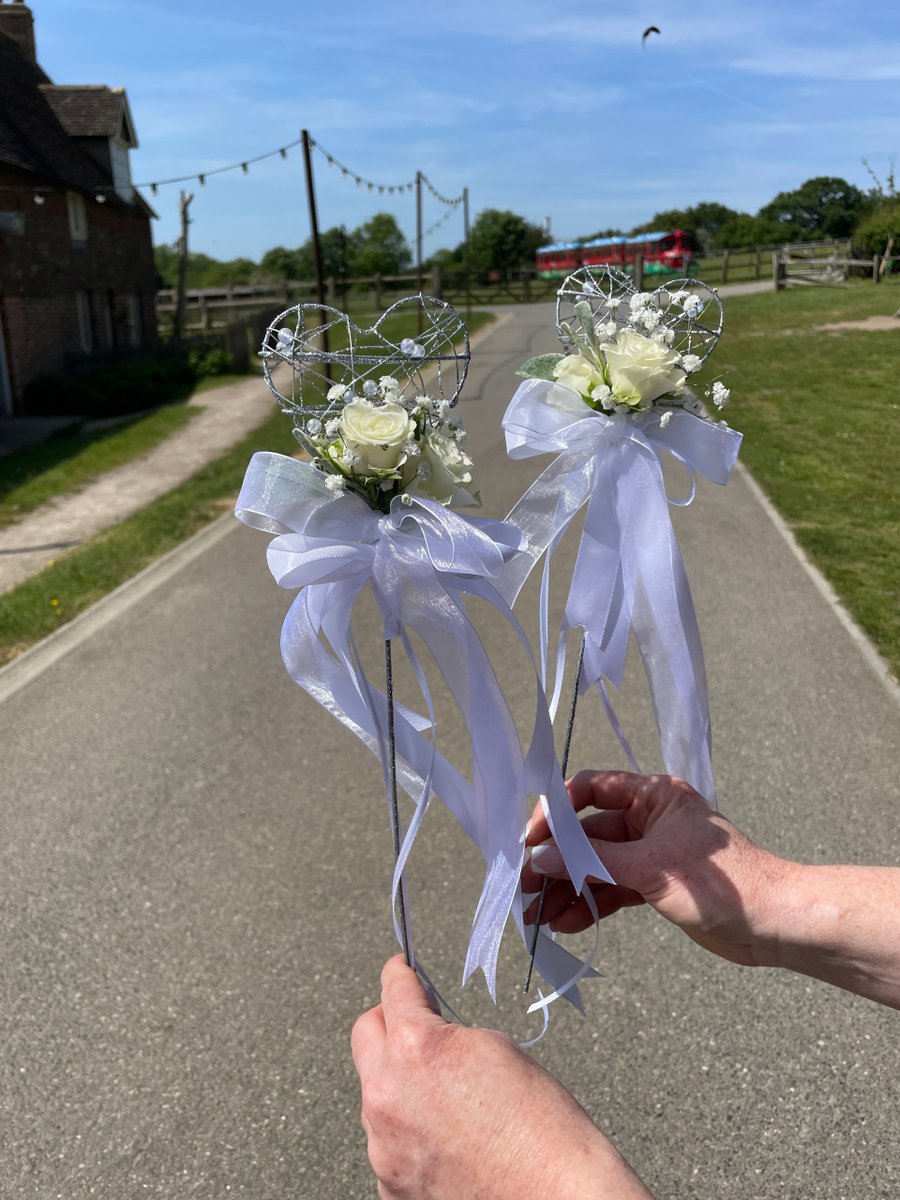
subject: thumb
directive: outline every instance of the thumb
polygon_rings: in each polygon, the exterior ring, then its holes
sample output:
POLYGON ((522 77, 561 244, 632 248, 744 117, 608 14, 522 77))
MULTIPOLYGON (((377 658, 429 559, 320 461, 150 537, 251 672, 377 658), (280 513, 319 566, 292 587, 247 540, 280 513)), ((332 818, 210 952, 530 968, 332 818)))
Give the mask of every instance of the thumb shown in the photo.
MULTIPOLYGON (((637 881, 638 874, 635 850, 639 843, 608 841, 590 837, 589 842, 617 885, 640 891, 637 881)), ((567 878, 568 875, 560 849, 553 843, 546 843, 534 848, 531 858, 531 867, 537 874, 557 878, 567 878)))
POLYGON ((391 1032, 392 1027, 403 1021, 439 1022, 443 1024, 443 1020, 435 1010, 433 997, 426 991, 415 972, 406 963, 402 955, 398 955, 387 961, 381 975, 382 997, 381 1005, 387 1032, 391 1032))

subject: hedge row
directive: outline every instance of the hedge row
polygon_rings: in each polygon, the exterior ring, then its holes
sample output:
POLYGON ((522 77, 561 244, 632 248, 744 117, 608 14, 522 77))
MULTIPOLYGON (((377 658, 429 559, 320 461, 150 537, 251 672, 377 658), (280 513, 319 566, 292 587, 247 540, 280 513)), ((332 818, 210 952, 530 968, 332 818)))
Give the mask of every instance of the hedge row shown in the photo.
POLYGON ((88 374, 70 375, 42 375, 31 381, 25 389, 26 412, 33 416, 72 415, 101 418, 139 411, 182 399, 191 392, 201 378, 225 374, 232 369, 230 358, 223 350, 216 348, 196 348, 185 352, 165 352, 153 358, 132 360, 100 369, 88 374))

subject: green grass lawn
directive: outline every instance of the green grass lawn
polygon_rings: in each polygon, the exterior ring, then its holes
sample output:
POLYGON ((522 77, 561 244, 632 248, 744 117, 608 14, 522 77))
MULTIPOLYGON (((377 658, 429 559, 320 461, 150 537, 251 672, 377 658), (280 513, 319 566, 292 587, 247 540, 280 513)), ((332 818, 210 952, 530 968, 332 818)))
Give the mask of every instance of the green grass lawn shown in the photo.
MULTIPOLYGON (((39 573, 0 597, 0 663, 6 662, 75 616, 233 506, 250 456, 260 449, 293 455, 299 449, 292 434, 290 419, 273 407, 272 414, 228 453, 202 469, 169 494, 62 557, 39 573)), ((415 321, 405 317, 392 322, 387 335, 397 340, 416 333, 415 321)), ((468 322, 470 334, 494 319, 488 313, 473 313, 468 322)))
POLYGON ((900 676, 900 371, 900 331, 817 333, 815 325, 893 313, 900 305, 900 286, 893 283, 874 286, 812 287, 726 299, 725 333, 701 379, 721 378, 733 390, 728 422, 745 434, 740 457, 788 523, 803 548, 827 578, 894 671, 900 676))
POLYGON ((8 525, 57 496, 77 491, 102 474, 148 451, 188 423, 200 410, 179 404, 163 407, 148 414, 134 416, 120 424, 89 432, 76 427, 73 432, 63 432, 41 443, 22 449, 0 459, 0 526, 8 525))

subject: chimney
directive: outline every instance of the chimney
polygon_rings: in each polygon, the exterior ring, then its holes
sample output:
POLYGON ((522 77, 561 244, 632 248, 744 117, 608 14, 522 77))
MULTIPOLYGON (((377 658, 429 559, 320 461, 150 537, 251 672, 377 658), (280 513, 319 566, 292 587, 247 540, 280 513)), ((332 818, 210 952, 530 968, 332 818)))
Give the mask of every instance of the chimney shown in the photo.
POLYGON ((36 64, 36 55, 34 35, 34 24, 31 10, 25 5, 24 0, 13 0, 9 2, 0 0, 0 34, 4 34, 16 43, 22 56, 32 64, 36 64))

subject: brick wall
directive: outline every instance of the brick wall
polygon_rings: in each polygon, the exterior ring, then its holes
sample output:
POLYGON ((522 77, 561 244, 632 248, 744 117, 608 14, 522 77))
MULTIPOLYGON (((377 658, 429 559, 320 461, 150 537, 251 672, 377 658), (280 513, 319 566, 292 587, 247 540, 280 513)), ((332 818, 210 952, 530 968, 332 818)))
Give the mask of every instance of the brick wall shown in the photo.
POLYGON ((66 192, 58 187, 42 193, 44 204, 34 204, 32 192, 20 189, 31 181, 21 175, 0 172, 0 212, 20 212, 25 220, 23 234, 0 230, 0 305, 15 414, 24 416, 23 395, 26 384, 38 374, 58 372, 85 358, 75 294, 82 293, 90 319, 91 357, 130 353, 158 343, 154 302, 156 286, 149 218, 139 209, 112 199, 101 205, 90 195, 84 198, 88 237, 82 242, 72 241, 66 192))

